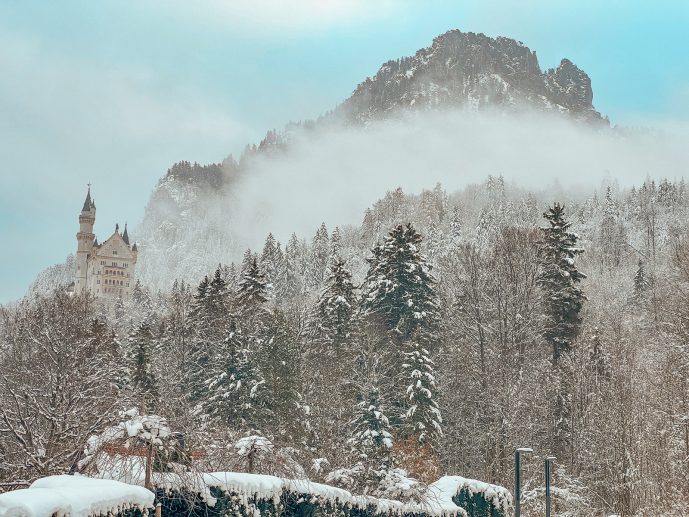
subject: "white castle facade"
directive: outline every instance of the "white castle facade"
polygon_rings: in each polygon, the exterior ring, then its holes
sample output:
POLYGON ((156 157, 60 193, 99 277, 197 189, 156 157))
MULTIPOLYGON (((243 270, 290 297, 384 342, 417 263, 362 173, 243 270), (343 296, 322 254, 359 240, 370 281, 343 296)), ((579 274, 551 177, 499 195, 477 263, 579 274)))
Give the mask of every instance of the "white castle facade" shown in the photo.
POLYGON ((80 229, 76 236, 78 244, 76 258, 76 266, 74 286, 74 293, 80 293, 87 291, 99 298, 113 301, 119 298, 129 298, 135 283, 135 267, 138 253, 136 244, 130 245, 126 224, 123 234, 119 233, 119 225, 117 225, 113 234, 103 243, 99 244, 93 231, 96 215, 96 205, 90 196, 90 185, 79 219, 80 229))

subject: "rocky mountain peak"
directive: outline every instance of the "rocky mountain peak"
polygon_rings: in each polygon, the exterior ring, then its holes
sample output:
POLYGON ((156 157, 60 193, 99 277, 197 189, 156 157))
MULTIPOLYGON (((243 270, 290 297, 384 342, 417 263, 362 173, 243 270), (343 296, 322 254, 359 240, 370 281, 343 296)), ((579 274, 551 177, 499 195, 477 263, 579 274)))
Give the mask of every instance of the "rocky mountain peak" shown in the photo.
POLYGON ((545 75, 546 86, 557 103, 566 107, 575 112, 580 112, 592 109, 593 93, 589 76, 568 59, 564 58, 561 62, 557 69, 551 69, 545 75))
POLYGON ((535 52, 516 40, 504 37, 493 38, 482 34, 452 30, 435 38, 430 46, 417 51, 416 55, 386 62, 372 78, 367 78, 338 109, 352 120, 364 123, 402 109, 418 109, 460 107, 476 110, 493 107, 512 111, 524 107, 565 112, 577 118, 592 121, 604 121, 592 104, 591 79, 570 61, 564 58, 558 68, 545 73, 541 71, 535 52))

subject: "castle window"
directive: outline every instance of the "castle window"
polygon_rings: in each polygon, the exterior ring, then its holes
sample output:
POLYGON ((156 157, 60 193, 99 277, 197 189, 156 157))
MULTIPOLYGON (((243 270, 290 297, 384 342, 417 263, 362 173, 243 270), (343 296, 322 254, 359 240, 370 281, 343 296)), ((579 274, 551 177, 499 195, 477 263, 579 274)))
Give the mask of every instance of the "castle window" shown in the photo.
POLYGON ((116 262, 112 262, 112 266, 115 267, 116 267, 117 263, 116 262))
POLYGON ((115 255, 117 255, 117 250, 113 250, 112 254, 115 255))

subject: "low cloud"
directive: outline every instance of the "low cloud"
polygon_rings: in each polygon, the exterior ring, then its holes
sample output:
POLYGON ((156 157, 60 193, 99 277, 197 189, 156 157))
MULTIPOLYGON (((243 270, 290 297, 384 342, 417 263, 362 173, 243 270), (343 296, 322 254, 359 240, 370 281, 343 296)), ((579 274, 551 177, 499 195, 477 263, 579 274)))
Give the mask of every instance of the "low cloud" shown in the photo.
POLYGON ((402 119, 375 124, 363 131, 355 128, 341 128, 323 132, 296 135, 286 155, 259 159, 241 182, 231 187, 231 192, 224 202, 230 203, 237 223, 231 226, 241 240, 253 247, 260 246, 263 238, 270 230, 283 241, 294 231, 303 236, 310 236, 322 220, 329 226, 360 222, 364 210, 387 191, 400 185, 406 192, 416 192, 440 182, 450 191, 484 180, 489 175, 501 174, 509 181, 540 192, 556 184, 571 194, 598 187, 603 179, 612 176, 624 187, 642 183, 647 176, 678 178, 686 173, 689 151, 685 144, 689 129, 686 124, 669 124, 657 130, 624 131, 595 128, 546 114, 524 114, 511 116, 494 113, 451 112, 417 114, 402 119))

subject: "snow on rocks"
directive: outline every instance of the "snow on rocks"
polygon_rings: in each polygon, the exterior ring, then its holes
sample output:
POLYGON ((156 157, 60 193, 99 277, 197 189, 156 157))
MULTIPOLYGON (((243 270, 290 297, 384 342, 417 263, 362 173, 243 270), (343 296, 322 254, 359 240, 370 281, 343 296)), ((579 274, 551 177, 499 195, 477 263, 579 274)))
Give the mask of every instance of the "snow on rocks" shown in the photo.
POLYGON ((104 515, 114 515, 133 508, 144 510, 153 506, 154 494, 145 488, 109 480, 95 479, 79 476, 59 475, 38 479, 27 489, 0 494, 0 517, 49 517, 54 516, 84 517, 104 515))

